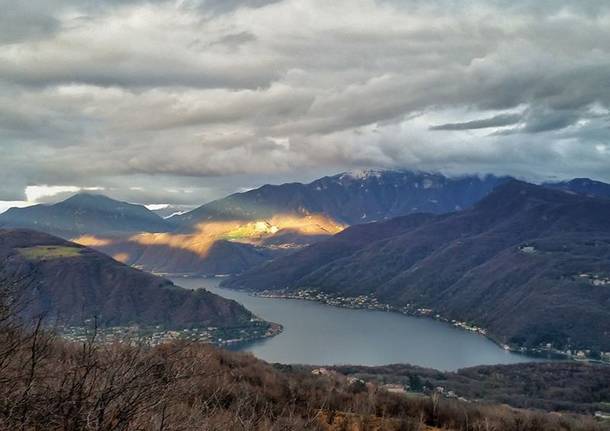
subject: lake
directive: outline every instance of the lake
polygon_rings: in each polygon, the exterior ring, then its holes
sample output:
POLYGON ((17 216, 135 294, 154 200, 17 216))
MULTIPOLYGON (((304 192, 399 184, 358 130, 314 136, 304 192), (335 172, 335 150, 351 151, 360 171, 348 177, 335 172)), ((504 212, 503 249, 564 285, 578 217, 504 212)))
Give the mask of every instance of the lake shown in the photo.
POLYGON ((406 316, 398 313, 340 308, 305 300, 255 297, 245 292, 218 287, 221 279, 173 278, 174 283, 185 288, 193 289, 204 288, 223 297, 235 300, 263 319, 283 325, 285 331, 274 337, 242 345, 234 350, 250 351, 257 357, 266 361, 293 364, 336 365, 340 364, 383 365, 394 363, 406 363, 448 371, 471 366, 486 364, 505 364, 541 360, 506 351, 485 337, 459 329, 451 325, 430 318, 406 316))

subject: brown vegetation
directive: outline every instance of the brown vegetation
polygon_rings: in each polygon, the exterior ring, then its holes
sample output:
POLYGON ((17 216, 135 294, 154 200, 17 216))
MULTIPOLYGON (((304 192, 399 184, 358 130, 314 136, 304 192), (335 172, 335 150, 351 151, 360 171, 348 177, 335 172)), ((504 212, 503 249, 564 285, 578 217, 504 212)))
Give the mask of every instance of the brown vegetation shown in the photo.
POLYGON ((168 344, 154 348, 124 344, 102 345, 95 342, 95 331, 88 342, 78 344, 62 341, 43 329, 39 320, 25 327, 16 317, 14 291, 5 285, 0 310, 0 429, 43 430, 372 430, 424 430, 431 426, 444 429, 481 430, 602 430, 602 426, 587 418, 517 410, 496 406, 482 406, 443 400, 438 397, 412 399, 383 391, 374 385, 352 384, 342 375, 315 376, 301 368, 268 365, 247 354, 228 353, 203 344, 168 344))
POLYGON ((498 365, 485 365, 466 368, 453 372, 446 372, 404 364, 396 364, 376 367, 356 366, 347 365, 334 367, 335 370, 345 375, 382 384, 392 384, 407 385, 414 391, 428 392, 439 386, 469 400, 499 404, 506 404, 519 408, 532 408, 550 411, 561 411, 590 414, 598 411, 610 413, 610 365, 571 361, 551 361, 498 365))

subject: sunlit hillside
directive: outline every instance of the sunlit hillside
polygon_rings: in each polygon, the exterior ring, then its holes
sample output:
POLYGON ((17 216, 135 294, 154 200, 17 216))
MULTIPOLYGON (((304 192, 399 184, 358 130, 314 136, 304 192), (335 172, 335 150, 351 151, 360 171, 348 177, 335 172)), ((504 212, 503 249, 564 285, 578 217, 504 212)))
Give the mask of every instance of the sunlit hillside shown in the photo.
MULTIPOLYGON (((195 231, 191 233, 140 233, 126 238, 116 237, 102 237, 87 235, 74 239, 77 243, 99 249, 111 255, 117 260, 161 272, 201 272, 201 263, 207 259, 227 258, 225 248, 230 247, 238 264, 234 270, 239 271, 269 258, 266 252, 273 253, 298 248, 342 231, 346 226, 320 214, 314 214, 305 216, 287 215, 277 215, 265 220, 247 221, 236 220, 230 221, 217 221, 198 224, 195 231)), ((214 273, 234 272, 232 268, 222 266, 222 270, 215 265, 214 273)))

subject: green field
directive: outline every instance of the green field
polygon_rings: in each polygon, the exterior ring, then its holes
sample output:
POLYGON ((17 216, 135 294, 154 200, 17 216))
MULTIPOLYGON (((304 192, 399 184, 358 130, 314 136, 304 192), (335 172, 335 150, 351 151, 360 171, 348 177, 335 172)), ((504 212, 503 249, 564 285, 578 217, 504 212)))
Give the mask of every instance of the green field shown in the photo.
POLYGON ((30 260, 45 260, 78 256, 81 250, 80 248, 68 246, 57 246, 52 245, 48 246, 39 246, 20 248, 18 250, 21 255, 30 260))

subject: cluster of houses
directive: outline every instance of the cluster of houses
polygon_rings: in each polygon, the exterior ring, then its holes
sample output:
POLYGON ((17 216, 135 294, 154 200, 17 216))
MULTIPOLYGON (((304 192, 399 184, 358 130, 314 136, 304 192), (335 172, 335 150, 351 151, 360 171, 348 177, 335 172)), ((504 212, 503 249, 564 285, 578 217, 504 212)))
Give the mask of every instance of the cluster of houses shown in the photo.
POLYGON ((451 320, 451 323, 455 326, 466 330, 472 332, 478 333, 483 335, 487 335, 487 331, 483 328, 477 326, 466 322, 454 320, 451 320))
POLYGON ((261 297, 272 298, 297 299, 308 300, 323 303, 329 305, 346 308, 378 310, 389 311, 393 309, 390 305, 380 303, 374 296, 364 295, 353 297, 347 297, 334 295, 322 292, 312 289, 301 289, 294 291, 264 291, 256 295, 261 297))
POLYGON ((181 340, 208 343, 221 346, 270 337, 278 334, 283 328, 279 325, 256 320, 246 326, 225 328, 221 327, 209 327, 187 328, 176 330, 169 330, 160 325, 152 327, 122 326, 103 328, 97 328, 94 333, 91 328, 86 326, 78 327, 74 326, 61 328, 60 333, 65 340, 76 342, 85 342, 93 340, 100 343, 110 344, 115 343, 128 343, 132 344, 141 343, 154 346, 177 340, 181 340))
POLYGON ((504 345, 505 350, 511 350, 520 351, 524 353, 529 351, 530 352, 541 354, 546 354, 550 353, 558 356, 580 361, 591 361, 606 362, 610 363, 610 352, 606 352, 604 351, 598 352, 588 349, 581 349, 565 347, 561 348, 556 347, 551 343, 547 343, 531 349, 521 348, 514 349, 507 345, 504 345))
MULTIPOLYGON (((299 299, 313 301, 344 308, 361 309, 396 312, 407 315, 426 316, 433 316, 433 310, 429 308, 416 308, 411 304, 400 307, 380 302, 374 295, 345 296, 341 296, 318 291, 314 289, 300 289, 295 291, 285 290, 268 290, 258 293, 257 296, 268 298, 299 299)), ((440 315, 436 315, 435 318, 442 320, 440 315)))
POLYGON ((610 286, 610 277, 599 274, 579 273, 578 278, 584 281, 586 281, 590 284, 594 286, 610 286))
POLYGON ((446 390, 443 386, 438 386, 433 389, 433 392, 439 394, 445 398, 452 399, 456 399, 463 402, 470 402, 469 400, 463 397, 457 395, 454 391, 450 390, 446 390))
MULTIPOLYGON (((410 304, 399 307, 383 303, 371 295, 363 295, 352 297, 339 296, 318 291, 314 289, 300 289, 295 291, 283 290, 279 291, 275 290, 261 292, 256 295, 269 298, 300 299, 319 302, 329 305, 347 308, 376 310, 398 312, 402 314, 409 315, 433 317, 437 320, 449 323, 467 331, 487 336, 487 330, 472 323, 458 320, 450 320, 438 314, 429 308, 417 308, 410 304)), ((516 347, 503 344, 503 348, 508 351, 518 351, 524 353, 553 354, 579 360, 599 360, 610 363, 610 352, 601 352, 599 358, 593 356, 590 350, 558 350, 549 345, 542 345, 533 349, 528 349, 524 347, 516 347)), ((588 279, 596 286, 610 284, 610 279, 594 274, 580 274, 579 277, 588 279)), ((530 246, 522 246, 521 251, 531 253, 536 250, 530 246)))

